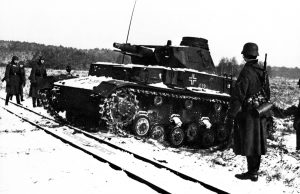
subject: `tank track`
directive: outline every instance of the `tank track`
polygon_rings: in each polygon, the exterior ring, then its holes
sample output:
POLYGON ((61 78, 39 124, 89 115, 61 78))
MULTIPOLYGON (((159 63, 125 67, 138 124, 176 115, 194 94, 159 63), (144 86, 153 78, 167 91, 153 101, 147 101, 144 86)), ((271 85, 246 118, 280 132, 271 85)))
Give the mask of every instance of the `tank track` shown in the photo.
POLYGON ((57 97, 59 94, 59 90, 55 89, 49 90, 51 89, 48 89, 40 91, 40 95, 42 104, 45 110, 58 121, 61 122, 65 123, 69 123, 68 121, 59 114, 60 110, 59 105, 61 105, 62 101, 58 101, 57 97))
MULTIPOLYGON (((168 140, 175 147, 179 147, 184 143, 188 143, 192 145, 200 141, 203 147, 209 147, 216 144, 221 144, 227 139, 230 132, 224 128, 214 129, 202 129, 202 133, 200 135, 192 126, 188 126, 184 121, 182 125, 175 122, 183 117, 183 113, 175 110, 179 103, 182 108, 184 106, 183 102, 191 101, 195 104, 205 104, 211 107, 221 107, 222 111, 218 112, 212 111, 206 115, 200 116, 195 120, 188 123, 196 123, 196 126, 204 126, 207 121, 213 126, 218 125, 224 126, 228 109, 228 101, 218 98, 211 98, 211 96, 204 96, 200 94, 195 94, 195 96, 184 94, 175 94, 170 92, 160 91, 154 91, 151 89, 145 89, 130 87, 125 87, 115 90, 108 98, 99 98, 99 123, 103 124, 111 131, 117 134, 124 135, 124 131, 128 130, 141 137, 148 136, 160 141, 168 140), (112 102, 116 103, 116 97, 120 98, 119 94, 123 95, 122 100, 126 99, 124 107, 128 106, 128 98, 129 100, 129 107, 133 107, 129 116, 125 119, 120 118, 116 124, 116 117, 112 113, 116 107, 116 106, 112 106, 112 102), (164 101, 173 101, 170 103, 166 103, 165 107, 155 104, 154 99, 159 96, 164 101), (156 117, 158 114, 165 114, 164 118, 160 119, 156 117), (172 104, 172 102, 178 102, 178 103, 172 104), (204 119, 208 117, 208 121, 204 119), (156 110, 156 116, 154 113, 156 110)), ((60 91, 54 88, 53 90, 46 90, 41 93, 42 99, 42 103, 47 112, 61 122, 72 123, 59 114, 64 103, 58 98, 60 91)), ((198 114, 197 111, 192 114, 198 114)))
MULTIPOLYGON (((204 104, 223 109, 223 110, 214 113, 213 111, 207 115, 202 116, 189 123, 196 123, 196 125, 205 125, 205 120, 200 120, 204 118, 208 118, 208 121, 213 123, 210 125, 220 125, 225 126, 225 121, 227 117, 228 106, 229 102, 225 100, 216 98, 211 98, 211 96, 201 96, 201 94, 197 94, 193 96, 185 94, 175 94, 162 91, 154 91, 150 89, 133 88, 129 87, 123 87, 125 88, 120 88, 111 95, 110 97, 103 99, 103 103, 99 104, 99 110, 100 120, 103 120, 111 130, 115 132, 127 128, 133 128, 133 133, 134 133, 140 136, 145 136, 149 134, 144 132, 144 135, 139 135, 139 130, 135 129, 136 125, 135 124, 140 117, 145 121, 145 117, 149 120, 148 129, 151 137, 162 141, 166 138, 159 136, 155 138, 152 130, 157 126, 165 125, 163 128, 168 128, 169 132, 163 132, 165 136, 167 136, 172 145, 176 147, 183 145, 183 139, 176 143, 169 139, 176 139, 176 134, 180 137, 184 132, 185 139, 190 142, 192 142, 201 139, 202 145, 205 147, 210 147, 214 142, 223 143, 229 136, 230 132, 226 131, 225 127, 215 130, 203 129, 202 135, 196 134, 199 137, 195 137, 195 131, 188 129, 182 130, 181 127, 172 122, 172 117, 176 117, 180 119, 182 116, 182 112, 174 110, 176 106, 180 103, 191 101, 195 104, 204 104), (111 114, 113 101, 116 100, 112 97, 121 92, 129 94, 134 97, 136 101, 134 106, 136 107, 134 117, 124 122, 123 124, 113 125, 113 115, 111 114), (170 123, 160 123, 160 119, 158 119, 152 114, 154 109, 156 109, 161 105, 153 105, 156 103, 152 100, 156 97, 161 97, 163 101, 168 101, 179 102, 175 104, 169 103, 168 110, 165 109, 163 113, 158 112, 157 114, 167 114, 168 116, 163 118, 164 120, 168 119, 170 123), (175 137, 172 137, 173 133, 175 133, 175 137)), ((192 114, 197 114, 197 111, 192 114)))

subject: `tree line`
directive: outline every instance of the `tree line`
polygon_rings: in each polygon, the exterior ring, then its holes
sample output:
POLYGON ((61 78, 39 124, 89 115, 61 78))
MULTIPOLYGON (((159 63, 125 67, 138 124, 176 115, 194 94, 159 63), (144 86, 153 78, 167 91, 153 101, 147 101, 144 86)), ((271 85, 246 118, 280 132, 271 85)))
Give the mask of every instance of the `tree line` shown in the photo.
MULTIPOLYGON (((46 45, 42 44, 25 42, 15 41, 8 41, 0 40, 0 65, 4 66, 9 63, 13 55, 17 55, 22 63, 26 66, 30 67, 34 63, 36 62, 39 56, 43 56, 45 58, 46 66, 50 68, 57 69, 64 69, 67 65, 71 65, 73 69, 88 69, 91 63, 99 61, 104 62, 108 62, 121 63, 122 61, 123 55, 110 49, 101 49, 97 48, 91 49, 80 49, 69 47, 46 45)), ((239 64, 235 57, 229 58, 225 57, 221 59, 216 67, 216 72, 221 75, 225 74, 230 75, 237 77, 243 67, 244 64, 239 64)), ((274 67, 268 66, 267 69, 270 76, 276 76, 289 78, 294 79, 300 79, 300 69, 297 67, 293 68, 281 67, 274 67)), ((130 57, 126 56, 125 57, 124 63, 130 63, 130 57)), ((259 61, 260 64, 263 65, 263 61, 259 61)))
MULTIPOLYGON (((47 45, 41 44, 24 42, 16 41, 6 41, 0 40, 0 65, 5 65, 10 62, 13 55, 17 55, 20 59, 20 60, 24 65, 29 67, 38 60, 39 56, 43 56, 47 67, 55 69, 64 69, 67 65, 71 65, 75 69, 88 69, 90 64, 93 62, 101 61, 102 62, 116 62, 120 61, 123 55, 119 53, 109 49, 101 49, 97 48, 91 49, 80 49, 69 47, 47 45)), ((125 62, 129 63, 128 62, 129 58, 125 56, 125 62)))
MULTIPOLYGON (((229 58, 223 57, 219 62, 217 66, 216 67, 216 72, 221 75, 227 74, 228 75, 233 75, 233 77, 237 77, 242 69, 244 65, 244 63, 239 64, 236 59, 235 57, 231 58, 229 58)), ((300 77, 300 69, 297 67, 291 68, 283 67, 279 67, 271 66, 267 65, 267 71, 270 77, 283 77, 293 79, 299 79, 300 77)), ((260 61, 258 62, 261 67, 263 67, 263 63, 264 62, 260 61)))

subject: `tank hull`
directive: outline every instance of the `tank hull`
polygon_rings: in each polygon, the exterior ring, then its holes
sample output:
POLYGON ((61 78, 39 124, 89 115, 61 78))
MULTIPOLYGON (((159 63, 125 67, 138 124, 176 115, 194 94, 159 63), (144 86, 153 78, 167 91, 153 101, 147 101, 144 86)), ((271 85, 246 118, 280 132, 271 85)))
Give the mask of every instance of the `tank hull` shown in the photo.
POLYGON ((179 146, 185 143, 192 144, 196 144, 208 147, 216 144, 228 137, 229 132, 225 132, 224 137, 219 137, 220 130, 224 130, 226 115, 230 98, 230 87, 232 83, 232 79, 225 77, 187 69, 172 69, 156 66, 125 65, 101 63, 96 63, 91 65, 88 77, 79 78, 58 81, 53 84, 56 89, 55 99, 58 99, 60 106, 56 111, 66 111, 66 116, 69 121, 73 123, 81 119, 88 120, 95 125, 103 125, 112 130, 121 130, 126 129, 142 136, 155 136, 153 129, 159 126, 163 131, 164 140, 173 141, 172 145, 179 146), (147 134, 142 133, 144 128, 146 128, 147 134), (182 85, 178 84, 180 81, 182 85))

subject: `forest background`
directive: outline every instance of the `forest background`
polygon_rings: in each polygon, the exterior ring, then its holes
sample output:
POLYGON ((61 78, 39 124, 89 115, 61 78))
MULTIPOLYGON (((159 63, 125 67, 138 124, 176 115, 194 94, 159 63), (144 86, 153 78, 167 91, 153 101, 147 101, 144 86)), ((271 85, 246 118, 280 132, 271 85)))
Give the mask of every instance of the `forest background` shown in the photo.
MULTIPOLYGON (((47 45, 42 44, 25 42, 15 41, 10 41, 0 40, 0 66, 6 66, 10 61, 13 55, 19 56, 21 62, 27 67, 29 67, 36 62, 39 56, 44 56, 46 63, 46 67, 54 69, 65 69, 66 66, 69 65, 74 69, 81 70, 88 70, 91 63, 96 62, 108 62, 121 63, 123 55, 110 49, 101 48, 103 49, 96 48, 92 49, 80 49, 68 47, 47 45)), ((239 64, 235 58, 224 57, 219 61, 215 62, 217 74, 230 74, 237 77, 244 64, 243 63, 239 64)), ((300 70, 298 67, 290 68, 284 67, 284 63, 281 67, 276 66, 272 66, 272 64, 268 64, 268 72, 271 77, 283 77, 291 79, 300 79, 300 70)), ((126 56, 124 62, 125 63, 131 63, 130 57, 126 56)), ((259 63, 263 64, 263 61, 259 61, 259 63)))

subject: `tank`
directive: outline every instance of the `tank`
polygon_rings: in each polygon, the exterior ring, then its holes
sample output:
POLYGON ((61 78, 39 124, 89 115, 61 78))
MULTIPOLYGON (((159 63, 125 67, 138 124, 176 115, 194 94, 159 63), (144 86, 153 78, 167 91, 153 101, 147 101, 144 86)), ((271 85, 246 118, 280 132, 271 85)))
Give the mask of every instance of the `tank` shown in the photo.
POLYGON ((112 131, 128 131, 140 137, 150 137, 159 141, 168 141, 173 147, 178 147, 184 144, 208 147, 222 143, 228 139, 230 133, 225 127, 225 123, 233 81, 232 77, 215 73, 215 68, 206 39, 193 37, 183 37, 179 46, 173 46, 170 40, 164 45, 137 45, 114 43, 115 51, 131 57, 131 64, 122 64, 102 62, 95 62, 90 65, 88 76, 55 82, 52 90, 47 95, 48 105, 47 109, 51 109, 51 112, 57 115, 65 111, 67 121, 75 124, 79 123, 84 126, 97 126, 99 130, 105 128, 112 131))

